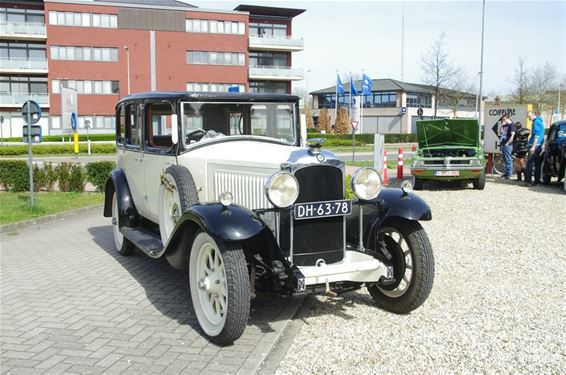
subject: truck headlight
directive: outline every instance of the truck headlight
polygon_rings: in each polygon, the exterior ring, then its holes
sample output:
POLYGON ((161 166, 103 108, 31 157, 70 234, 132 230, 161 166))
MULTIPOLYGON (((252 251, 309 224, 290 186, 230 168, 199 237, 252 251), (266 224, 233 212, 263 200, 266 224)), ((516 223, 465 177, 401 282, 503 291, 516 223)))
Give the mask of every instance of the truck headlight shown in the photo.
POLYGON ((481 166, 482 164, 481 160, 479 159, 472 159, 470 163, 471 166, 481 166))
POLYGON ((420 167, 424 166, 424 160, 414 160, 413 162, 413 166, 416 167, 420 167))
POLYGON ((375 169, 371 168, 361 168, 356 172, 352 178, 351 183, 352 190, 355 194, 360 200, 369 200, 373 199, 377 197, 380 191, 382 186, 382 182, 380 174, 375 169))
POLYGON ((291 206, 297 199, 299 192, 299 186, 298 182, 294 176, 287 172, 278 172, 270 177, 267 182, 265 189, 268 200, 276 207, 283 208, 291 206))

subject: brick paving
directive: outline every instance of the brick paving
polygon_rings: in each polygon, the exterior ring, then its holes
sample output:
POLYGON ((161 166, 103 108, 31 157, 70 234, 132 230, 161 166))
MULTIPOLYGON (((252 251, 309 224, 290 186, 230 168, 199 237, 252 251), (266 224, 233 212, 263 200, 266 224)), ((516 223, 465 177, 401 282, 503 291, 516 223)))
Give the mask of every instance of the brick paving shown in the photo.
POLYGON ((41 224, 0 235, 0 268, 0 370, 1 374, 82 373, 207 374, 225 373, 248 374, 255 373, 302 301, 281 299, 253 301, 252 316, 242 337, 234 345, 221 348, 209 342, 202 336, 190 300, 187 273, 173 270, 165 260, 153 260, 140 253, 124 258, 114 250, 109 220, 102 217, 101 211, 68 215, 65 219, 41 224))

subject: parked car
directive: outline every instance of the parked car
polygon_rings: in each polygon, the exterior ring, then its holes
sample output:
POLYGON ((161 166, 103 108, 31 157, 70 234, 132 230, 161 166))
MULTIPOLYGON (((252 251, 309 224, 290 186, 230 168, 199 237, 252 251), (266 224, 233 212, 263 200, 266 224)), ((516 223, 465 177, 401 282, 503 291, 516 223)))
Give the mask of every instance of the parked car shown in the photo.
POLYGON ((164 257, 176 269, 188 271, 191 296, 197 319, 205 335, 218 344, 232 343, 243 333, 249 316, 251 299, 260 293, 279 296, 303 296, 309 293, 326 293, 331 295, 360 288, 365 285, 379 307, 397 313, 407 313, 419 307, 429 295, 434 277, 434 263, 431 245, 418 220, 431 220, 430 207, 411 191, 410 183, 405 183, 403 189, 382 189, 380 174, 372 168, 361 168, 350 180, 355 199, 345 199, 345 165, 333 154, 321 148, 322 139, 313 140, 306 148, 306 129, 299 125, 298 97, 286 95, 216 93, 140 93, 123 98, 116 106, 117 167, 111 174, 106 184, 104 215, 111 218, 114 242, 119 254, 130 255, 136 247, 152 258, 164 257))
POLYGON ((425 181, 447 181, 460 180, 472 182, 474 189, 483 190, 486 182, 485 175, 485 156, 479 138, 479 127, 476 119, 435 119, 417 121, 418 149, 412 160, 412 169, 413 183, 416 190, 422 189, 425 181))
POLYGON ((552 178, 557 177, 559 182, 565 177, 566 163, 566 120, 554 122, 550 127, 548 131, 543 154, 542 155, 542 180, 544 184, 549 184, 552 178))

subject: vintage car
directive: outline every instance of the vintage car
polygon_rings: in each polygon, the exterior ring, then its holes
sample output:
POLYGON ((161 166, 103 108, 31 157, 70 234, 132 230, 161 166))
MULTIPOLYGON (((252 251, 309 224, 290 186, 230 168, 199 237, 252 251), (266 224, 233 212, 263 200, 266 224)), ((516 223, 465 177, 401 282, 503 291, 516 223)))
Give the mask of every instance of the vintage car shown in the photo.
POLYGON ((417 151, 412 160, 411 171, 415 190, 422 189, 425 181, 433 180, 440 181, 448 181, 459 180, 472 182, 474 189, 484 190, 486 180, 485 173, 485 156, 480 142, 478 121, 474 119, 435 119, 417 121, 417 128, 418 146, 417 151))
POLYGON ((550 184, 552 177, 557 177, 558 181, 560 182, 562 178, 565 178, 566 163, 566 119, 552 124, 548 130, 547 137, 545 143, 544 151, 542 155, 542 180, 544 184, 550 184))
POLYGON ((152 258, 165 257, 174 269, 188 271, 190 292, 197 319, 205 335, 216 344, 228 344, 239 338, 245 329, 250 312, 250 300, 260 293, 266 295, 300 297, 313 292, 332 295, 366 286, 378 306, 396 313, 408 313, 421 305, 430 293, 434 276, 433 253, 427 236, 418 220, 431 220, 431 211, 427 204, 413 193, 410 180, 400 189, 382 189, 380 173, 370 168, 362 168, 350 179, 355 199, 345 199, 345 165, 333 153, 321 149, 322 139, 316 139, 306 148, 306 129, 299 124, 298 97, 287 95, 216 93, 154 93, 135 94, 124 98, 116 105, 117 168, 110 175, 105 190, 104 216, 111 217, 114 242, 119 254, 129 255, 137 248, 152 258))

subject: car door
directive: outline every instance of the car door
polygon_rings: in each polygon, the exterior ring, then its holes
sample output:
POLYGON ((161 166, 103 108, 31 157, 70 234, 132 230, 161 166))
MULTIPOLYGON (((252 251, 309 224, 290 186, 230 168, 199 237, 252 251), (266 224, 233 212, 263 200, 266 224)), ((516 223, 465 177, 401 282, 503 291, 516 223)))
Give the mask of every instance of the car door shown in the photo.
POLYGON ((148 213, 145 196, 144 163, 144 153, 142 141, 143 118, 143 114, 141 102, 131 102, 123 106, 125 126, 124 148, 118 149, 118 159, 127 179, 130 192, 138 213, 145 217, 148 213))
POLYGON ((174 115, 174 106, 170 103, 166 101, 158 101, 154 102, 146 102, 144 108, 145 117, 144 136, 144 158, 143 162, 144 166, 145 194, 146 202, 148 209, 148 218, 157 223, 159 222, 159 192, 161 184, 161 177, 166 169, 170 166, 175 164, 175 154, 171 136, 172 124, 176 119, 174 115))

